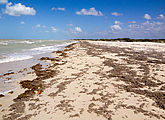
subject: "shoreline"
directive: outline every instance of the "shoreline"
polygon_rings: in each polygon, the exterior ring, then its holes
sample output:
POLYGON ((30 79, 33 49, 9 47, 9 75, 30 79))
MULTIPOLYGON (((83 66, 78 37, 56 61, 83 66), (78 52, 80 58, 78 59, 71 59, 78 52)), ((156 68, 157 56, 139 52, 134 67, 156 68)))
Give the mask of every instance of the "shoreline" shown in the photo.
POLYGON ((5 120, 10 119, 28 119, 32 120, 45 118, 46 119, 53 119, 55 118, 63 120, 70 119, 101 119, 105 120, 118 119, 165 119, 165 105, 164 101, 165 83, 163 80, 165 76, 161 73, 165 72, 164 54, 160 51, 148 51, 145 53, 143 51, 137 51, 130 46, 120 47, 113 45, 111 46, 106 44, 105 42, 99 43, 91 41, 79 41, 79 43, 74 43, 68 46, 62 51, 57 51, 52 53, 55 58, 41 57, 41 60, 48 61, 51 65, 47 68, 42 69, 42 65, 38 64, 31 66, 35 73, 31 74, 27 74, 23 79, 20 79, 18 83, 20 87, 17 91, 0 99, 0 109, 1 113, 0 117, 5 120), (40 90, 39 94, 36 93, 40 90))
MULTIPOLYGON (((41 57, 32 58, 34 59, 38 59, 36 64, 32 65, 34 66, 29 67, 30 71, 29 69, 27 73, 27 67, 23 69, 16 72, 17 71, 13 72, 14 71, 10 70, 2 75, 2 77, 7 76, 13 75, 17 76, 17 80, 14 80, 12 84, 15 86, 17 86, 17 88, 12 89, 14 90, 9 90, 4 93, 0 93, 0 111, 3 112, 4 112, 4 110, 9 108, 11 105, 15 103, 14 99, 18 98, 20 95, 27 94, 25 95, 28 95, 23 98, 29 97, 27 96, 31 93, 28 93, 26 94, 26 88, 27 87, 23 88, 20 83, 27 80, 27 79, 31 81, 36 79, 37 77, 36 73, 38 68, 37 68, 38 66, 36 65, 41 65, 43 68, 44 69, 49 69, 49 67, 53 67, 50 65, 52 60, 57 60, 58 62, 58 59, 54 58, 53 58, 52 54, 55 52, 62 51, 66 49, 73 44, 75 44, 76 40, 75 42, 72 42, 68 44, 68 45, 63 48, 62 48, 57 51, 52 52, 48 54, 48 53, 43 55, 43 57, 39 56, 41 57), (17 75, 19 73, 21 74, 19 78, 17 75), (36 69, 35 67, 36 66, 36 69)), ((0 119, 3 119, 2 114, 0 114, 0 119)), ((36 91, 32 94, 36 94, 37 93, 36 91)), ((40 70, 37 72, 41 72, 40 70)), ((42 71, 46 71, 48 70, 44 70, 42 71)), ((44 74, 46 74, 45 72, 44 74)), ((45 77, 44 79, 46 79, 45 77)), ((11 119, 13 119, 12 117, 11 119)), ((62 55, 63 57, 63 54, 62 55)), ((42 75, 41 76, 42 78, 42 75)))
MULTIPOLYGON (((36 64, 38 63, 42 64, 42 65, 44 68, 49 66, 50 63, 45 61, 39 60, 41 56, 50 57, 51 59, 51 52, 46 52, 41 54, 37 54, 35 55, 31 58, 26 60, 25 58, 25 60, 21 60, 10 62, 4 63, 0 63, 0 92, 1 96, 6 94, 8 90, 9 91, 14 90, 16 88, 13 83, 18 79, 21 77, 22 77, 27 74, 33 71, 30 67, 31 67, 36 64)), ((55 49, 53 50, 63 50, 65 47, 66 46, 70 44, 74 43, 74 41, 70 41, 70 43, 68 40, 68 42, 60 44, 54 46, 55 49)))

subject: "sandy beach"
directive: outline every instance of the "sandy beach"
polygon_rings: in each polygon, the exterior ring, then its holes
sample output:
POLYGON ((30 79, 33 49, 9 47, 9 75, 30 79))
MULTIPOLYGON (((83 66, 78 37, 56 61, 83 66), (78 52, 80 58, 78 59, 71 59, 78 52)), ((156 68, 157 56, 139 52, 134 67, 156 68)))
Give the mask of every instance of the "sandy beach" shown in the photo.
POLYGON ((78 43, 74 43, 68 46, 62 51, 56 51, 52 53, 52 58, 41 56, 40 61, 46 61, 51 64, 46 69, 39 63, 30 68, 34 71, 28 73, 14 83, 19 87, 15 91, 9 93, 4 96, 0 96, 0 120, 75 120, 151 120, 165 120, 165 43, 135 42, 114 42, 92 41, 79 41, 78 43))

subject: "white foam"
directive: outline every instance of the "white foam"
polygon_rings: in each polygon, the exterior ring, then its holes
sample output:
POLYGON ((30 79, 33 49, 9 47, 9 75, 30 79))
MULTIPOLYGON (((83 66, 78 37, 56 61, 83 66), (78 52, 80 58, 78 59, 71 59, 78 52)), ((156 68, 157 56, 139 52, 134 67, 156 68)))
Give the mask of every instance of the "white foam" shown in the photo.
POLYGON ((14 81, 12 80, 3 81, 6 83, 10 83, 14 81))
POLYGON ((53 50, 56 46, 42 46, 44 47, 40 47, 31 49, 31 51, 49 51, 53 50))
POLYGON ((1 95, 4 95, 17 89, 18 88, 14 88, 3 92, 0 92, 1 95))
POLYGON ((69 43, 65 43, 61 45, 49 46, 44 46, 31 49, 29 51, 33 53, 33 55, 36 54, 40 54, 44 53, 49 52, 60 50, 61 50, 66 46, 70 44, 74 43, 76 42, 71 42, 69 43))
POLYGON ((28 44, 34 44, 35 42, 30 41, 26 40, 24 41, 12 41, 9 43, 21 44, 25 44, 23 43, 28 44))
POLYGON ((30 44, 34 44, 36 42, 26 41, 22 41, 22 43, 30 44))
MULTIPOLYGON (((18 51, 20 52, 5 55, 4 57, 4 54, 0 60, 0 63, 4 63, 18 61, 25 60, 33 58, 33 56, 37 55, 51 52, 59 50, 63 50, 65 46, 70 45, 68 44, 76 43, 75 40, 74 42, 66 43, 60 45, 50 46, 43 46, 39 47, 26 50, 18 51)), ((21 41, 24 42, 26 41, 21 41)), ((32 44, 31 42, 30 44, 32 44)))
POLYGON ((8 44, 8 42, 0 42, 0 46, 1 45, 7 46, 8 44))
POLYGON ((0 58, 0 63, 4 63, 18 61, 25 60, 33 58, 33 56, 30 56, 22 55, 20 56, 11 56, 1 59, 0 58))

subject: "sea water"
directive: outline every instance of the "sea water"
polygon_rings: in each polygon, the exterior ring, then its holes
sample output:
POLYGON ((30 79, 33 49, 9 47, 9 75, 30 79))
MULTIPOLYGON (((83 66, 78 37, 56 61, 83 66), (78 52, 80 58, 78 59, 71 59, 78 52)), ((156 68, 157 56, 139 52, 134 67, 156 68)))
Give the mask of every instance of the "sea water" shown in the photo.
POLYGON ((9 80, 7 75, 7 77, 6 77, 2 74, 9 73, 12 71, 14 71, 14 73, 17 73, 17 77, 19 76, 17 72, 26 68, 29 68, 34 65, 43 61, 39 61, 39 58, 44 57, 49 57, 51 52, 61 50, 65 48, 68 45, 76 41, 66 40, 36 40, 22 39, 16 40, 18 39, 11 40, 7 39, 9 40, 0 40, 0 93, 3 94, 16 88, 13 86, 12 81, 16 79, 14 75, 10 75, 11 78, 9 80))
POLYGON ((60 49, 65 46, 71 41, 67 40, 0 40, 0 63, 4 63, 16 61, 28 59, 33 58, 35 55, 53 51, 60 49))

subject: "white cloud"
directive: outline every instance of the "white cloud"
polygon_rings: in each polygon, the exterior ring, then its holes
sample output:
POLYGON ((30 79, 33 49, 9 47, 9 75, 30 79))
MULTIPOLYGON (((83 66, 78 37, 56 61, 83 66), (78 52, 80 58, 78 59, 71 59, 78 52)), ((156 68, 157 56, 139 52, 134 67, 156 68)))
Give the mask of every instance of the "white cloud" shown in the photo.
POLYGON ((88 15, 99 16, 103 16, 102 12, 100 11, 98 11, 94 8, 90 8, 89 10, 85 9, 81 9, 81 11, 77 11, 76 14, 79 15, 88 15))
POLYGON ((148 14, 145 14, 144 17, 145 19, 150 20, 151 18, 152 17, 148 14))
POLYGON ((8 2, 8 0, 0 0, 0 4, 7 4, 8 2))
POLYGON ((158 19, 165 20, 165 16, 162 14, 161 13, 158 17, 158 19))
POLYGON ((69 31, 74 34, 81 33, 83 32, 81 28, 79 27, 74 27, 69 30, 69 31))
POLYGON ((74 28, 76 32, 82 32, 82 29, 80 27, 76 27, 74 28))
POLYGON ((116 24, 112 26, 111 25, 111 30, 114 30, 112 31, 117 30, 119 30, 123 29, 119 26, 121 25, 116 24))
POLYGON ((141 39, 148 38, 153 38, 151 39, 159 38, 157 39, 165 38, 165 22, 151 21, 146 21, 143 23, 139 23, 139 22, 134 24, 130 23, 127 29, 126 26, 122 28, 122 26, 114 25, 109 28, 113 30, 109 30, 94 32, 95 33, 91 32, 87 34, 92 38, 93 37, 94 39, 97 35, 100 38, 143 38, 141 39), (121 27, 121 31, 120 29, 121 27), (117 29, 119 30, 116 30, 117 29))
POLYGON ((122 28, 120 26, 122 23, 120 21, 116 21, 115 20, 114 25, 111 26, 111 30, 113 31, 117 30, 121 30, 122 28))
POLYGON ((55 28, 56 27, 51 26, 51 31, 53 32, 57 32, 59 30, 55 28))
POLYGON ((52 10, 54 10, 65 11, 67 9, 63 8, 52 8, 52 10))
POLYGON ((21 21, 20 24, 25 24, 25 22, 23 21, 21 21))
POLYGON ((123 24, 119 21, 115 21, 114 24, 118 25, 123 24))
POLYGON ((164 29, 165 29, 164 24, 165 23, 159 22, 152 22, 146 21, 146 22, 139 24, 131 24, 128 26, 132 32, 132 30, 135 31, 141 31, 145 32, 146 31, 151 32, 160 31, 164 29))
POLYGON ((114 16, 122 16, 123 14, 122 13, 114 12, 111 14, 114 16))
POLYGON ((21 4, 22 3, 14 4, 13 7, 11 2, 7 4, 6 7, 4 14, 5 13, 11 16, 15 16, 28 15, 35 15, 36 13, 36 12, 33 8, 27 7, 26 6, 21 4))

